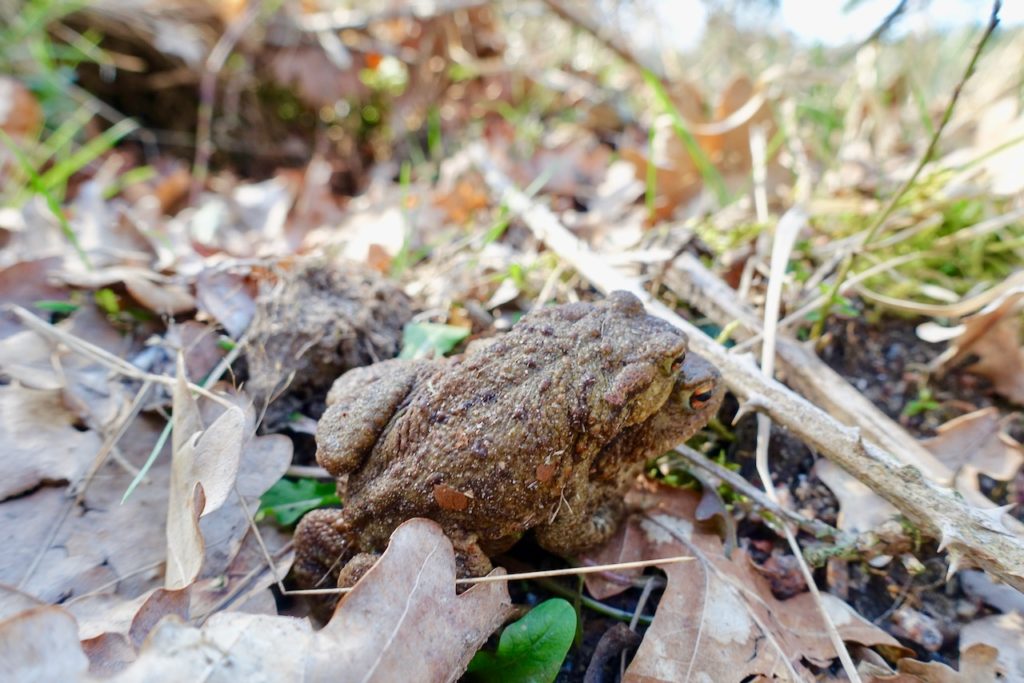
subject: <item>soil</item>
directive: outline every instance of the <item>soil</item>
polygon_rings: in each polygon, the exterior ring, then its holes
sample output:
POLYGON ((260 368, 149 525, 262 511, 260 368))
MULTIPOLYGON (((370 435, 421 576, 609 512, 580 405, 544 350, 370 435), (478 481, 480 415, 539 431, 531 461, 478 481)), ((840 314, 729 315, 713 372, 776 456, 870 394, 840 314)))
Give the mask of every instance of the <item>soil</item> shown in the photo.
POLYGON ((413 314, 412 302, 396 284, 371 270, 355 264, 334 264, 317 260, 306 260, 291 264, 282 264, 279 277, 265 285, 258 299, 246 353, 248 375, 247 390, 259 408, 267 407, 262 429, 270 433, 286 427, 290 417, 296 410, 315 419, 323 413, 326 394, 334 380, 349 369, 393 358, 400 349, 403 328, 413 314))

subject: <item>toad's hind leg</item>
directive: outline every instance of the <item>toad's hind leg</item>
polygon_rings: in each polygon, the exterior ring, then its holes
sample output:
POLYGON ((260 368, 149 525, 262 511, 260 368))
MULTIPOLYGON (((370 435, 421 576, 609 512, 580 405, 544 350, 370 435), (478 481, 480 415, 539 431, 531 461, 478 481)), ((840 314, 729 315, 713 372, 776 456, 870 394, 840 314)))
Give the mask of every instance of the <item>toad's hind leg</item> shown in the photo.
POLYGON ((295 547, 296 555, 292 572, 298 583, 305 588, 331 588, 335 586, 335 578, 341 569, 355 553, 353 545, 353 535, 347 531, 349 525, 345 523, 342 510, 334 509, 318 509, 310 512, 304 516, 296 528, 295 537, 295 547))
POLYGON ((540 546, 549 551, 564 556, 577 554, 605 543, 614 533, 624 515, 625 506, 621 497, 614 495, 593 500, 588 504, 578 504, 571 508, 563 502, 561 508, 551 522, 537 526, 534 530, 536 539, 540 546))

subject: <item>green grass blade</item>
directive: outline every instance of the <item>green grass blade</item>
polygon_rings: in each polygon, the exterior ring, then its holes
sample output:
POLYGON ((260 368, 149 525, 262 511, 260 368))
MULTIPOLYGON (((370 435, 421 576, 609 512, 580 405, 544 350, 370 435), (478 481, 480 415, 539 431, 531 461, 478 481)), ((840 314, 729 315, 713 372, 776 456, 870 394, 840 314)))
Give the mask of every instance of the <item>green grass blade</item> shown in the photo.
POLYGON ((649 71, 645 70, 643 76, 648 85, 652 89, 659 104, 665 112, 669 114, 672 119, 674 130, 696 166, 705 184, 712 189, 720 205, 725 206, 731 203, 732 199, 723 179, 716 167, 712 164, 687 127, 685 120, 658 78, 649 71))

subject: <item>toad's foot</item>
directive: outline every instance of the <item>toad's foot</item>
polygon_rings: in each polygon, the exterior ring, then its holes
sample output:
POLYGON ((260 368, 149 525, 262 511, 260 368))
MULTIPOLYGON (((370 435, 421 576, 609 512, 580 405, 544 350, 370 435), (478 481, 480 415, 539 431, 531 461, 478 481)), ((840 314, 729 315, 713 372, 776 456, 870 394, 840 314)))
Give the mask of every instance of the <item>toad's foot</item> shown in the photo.
POLYGON ((622 499, 616 496, 597 500, 588 505, 580 505, 572 509, 563 505, 552 522, 535 527, 534 532, 539 545, 549 551, 562 556, 571 556, 602 545, 613 535, 624 514, 624 505, 622 499))
POLYGON ((299 585, 305 588, 331 588, 337 585, 334 578, 352 557, 355 551, 351 534, 345 532, 346 525, 342 521, 342 510, 334 509, 318 509, 310 512, 303 517, 296 529, 295 536, 296 559, 292 571, 299 585))

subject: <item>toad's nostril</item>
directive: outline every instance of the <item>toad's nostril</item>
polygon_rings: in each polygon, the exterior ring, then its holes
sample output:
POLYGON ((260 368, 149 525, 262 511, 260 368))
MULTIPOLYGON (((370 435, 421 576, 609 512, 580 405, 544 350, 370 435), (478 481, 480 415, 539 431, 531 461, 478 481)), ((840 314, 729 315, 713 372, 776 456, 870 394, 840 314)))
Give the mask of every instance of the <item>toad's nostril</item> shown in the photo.
POLYGON ((706 406, 714 396, 715 390, 715 384, 712 380, 703 383, 696 387, 690 398, 690 406, 694 409, 700 409, 706 406))
POLYGON ((685 352, 679 355, 672 363, 671 368, 672 373, 678 373, 682 367, 683 363, 685 359, 685 352))

